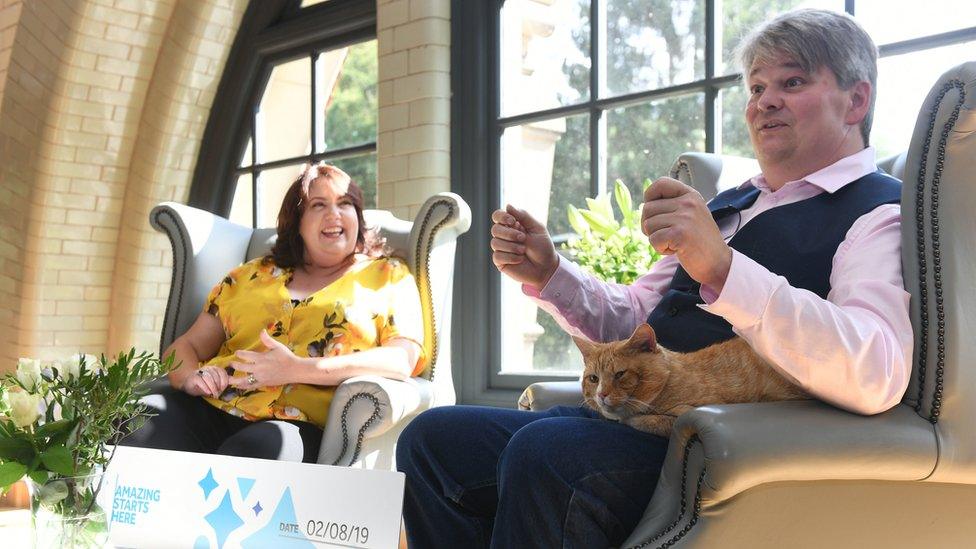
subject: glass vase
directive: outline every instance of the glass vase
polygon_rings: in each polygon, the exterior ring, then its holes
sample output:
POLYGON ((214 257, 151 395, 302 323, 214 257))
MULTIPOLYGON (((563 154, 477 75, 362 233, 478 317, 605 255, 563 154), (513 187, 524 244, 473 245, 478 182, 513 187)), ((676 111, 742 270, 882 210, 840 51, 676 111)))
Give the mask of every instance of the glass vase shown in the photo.
POLYGON ((102 472, 98 471, 87 475, 70 477, 53 475, 44 483, 30 482, 31 492, 31 509, 34 549, 75 548, 102 548, 108 543, 109 531, 106 514, 96 501, 103 477, 102 472))

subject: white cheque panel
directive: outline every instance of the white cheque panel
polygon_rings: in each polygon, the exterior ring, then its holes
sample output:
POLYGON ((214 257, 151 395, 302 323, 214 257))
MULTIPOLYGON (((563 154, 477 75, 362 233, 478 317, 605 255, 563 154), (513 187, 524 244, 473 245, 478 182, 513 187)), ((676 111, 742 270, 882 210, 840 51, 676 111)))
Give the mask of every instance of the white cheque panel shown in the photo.
POLYGON ((359 548, 396 548, 398 543, 404 485, 403 473, 136 448, 119 447, 106 473, 99 499, 110 521, 110 542, 117 547, 217 549, 314 548, 336 547, 359 548))

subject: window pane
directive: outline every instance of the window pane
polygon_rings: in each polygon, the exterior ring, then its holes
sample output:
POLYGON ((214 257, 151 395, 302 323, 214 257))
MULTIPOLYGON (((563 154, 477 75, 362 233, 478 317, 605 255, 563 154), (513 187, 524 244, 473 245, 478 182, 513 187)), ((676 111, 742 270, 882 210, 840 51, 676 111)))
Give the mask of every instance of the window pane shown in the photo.
MULTIPOLYGON (((718 31, 722 37, 721 57, 717 61, 716 68, 717 74, 728 74, 739 72, 738 61, 734 57, 733 51, 742 38, 761 23, 791 9, 808 8, 819 8, 828 9, 840 12, 844 11, 844 0, 721 0, 722 10, 721 27, 718 31)), ((862 2, 858 2, 858 11, 860 7, 862 2)))
POLYGON ((258 162, 266 162, 308 154, 310 147, 310 61, 307 57, 275 66, 273 70, 261 101, 257 120, 258 162))
POLYGON ((377 46, 376 39, 344 48, 321 53, 317 59, 316 72, 317 106, 324 110, 324 127, 321 135, 317 136, 317 152, 357 145, 376 141, 377 113, 377 46))
POLYGON ((253 196, 253 192, 250 174, 245 174, 238 177, 235 187, 233 200, 229 218, 232 222, 249 227, 253 226, 253 214, 252 210, 253 196))
POLYGON ((376 208, 376 155, 372 153, 362 156, 347 158, 335 161, 334 164, 347 173, 356 184, 362 189, 364 197, 364 208, 376 208))
POLYGON ((590 39, 589 20, 590 0, 552 0, 546 3, 533 0, 507 0, 501 9, 500 44, 501 111, 503 116, 548 109, 589 99, 590 39))
MULTIPOLYGON (((555 235, 571 231, 566 216, 567 204, 580 205, 590 193, 589 146, 589 123, 587 114, 507 128, 502 137, 501 165, 502 205, 509 203, 526 210, 549 227, 550 232, 555 235)), ((519 284, 504 275, 501 282, 501 314, 506 320, 501 327, 502 371, 579 370, 580 364, 571 362, 578 354, 570 338, 546 318, 547 314, 538 312, 535 304, 523 295, 519 284)))
POLYGON ((947 70, 962 62, 972 59, 976 41, 879 59, 878 91, 871 140, 879 159, 902 152, 907 149, 922 102, 938 77, 947 70))
POLYGON ((287 189, 300 175, 303 165, 293 165, 285 167, 262 171, 258 176, 257 193, 258 206, 257 210, 258 218, 256 226, 260 228, 275 227, 277 223, 277 216, 281 206, 281 202, 287 189))
POLYGON ((718 105, 721 110, 721 142, 718 148, 722 154, 742 156, 752 158, 754 155, 744 113, 748 97, 744 84, 739 84, 720 90, 718 105))
POLYGON ((655 0, 612 0, 607 4, 607 87, 611 94, 621 94, 683 83, 704 77, 704 0, 675 0, 666 4, 655 0))
POLYGON ((923 2, 916 0, 901 0, 871 1, 859 0, 855 6, 855 16, 873 38, 878 45, 970 27, 976 25, 976 3, 971 0, 927 0, 923 2))
POLYGON ((607 112, 607 175, 610 182, 620 178, 629 189, 634 200, 639 202, 642 195, 642 183, 645 178, 655 179, 667 175, 677 156, 686 151, 704 151, 704 95, 699 93, 693 95, 656 101, 641 105, 615 109, 607 112))

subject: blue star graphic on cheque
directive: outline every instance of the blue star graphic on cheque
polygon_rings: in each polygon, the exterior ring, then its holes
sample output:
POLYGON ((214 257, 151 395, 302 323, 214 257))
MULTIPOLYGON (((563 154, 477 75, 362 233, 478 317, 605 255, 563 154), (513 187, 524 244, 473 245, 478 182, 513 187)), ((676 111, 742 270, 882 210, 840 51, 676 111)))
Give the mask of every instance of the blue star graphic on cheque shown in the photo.
POLYGON ((280 531, 279 524, 296 524, 297 520, 293 500, 290 492, 290 488, 286 488, 274 511, 272 516, 266 525, 256 532, 242 541, 241 545, 242 549, 261 549, 269 547, 305 548, 311 549, 316 546, 303 537, 297 537, 301 535, 284 536, 280 531))
POLYGON ((229 491, 226 491, 219 506, 213 511, 205 516, 205 520, 214 530, 217 540, 217 548, 219 549, 223 547, 230 533, 245 523, 234 510, 229 491))
POLYGON ((219 486, 214 478, 212 468, 208 470, 207 475, 202 479, 198 483, 204 494, 204 500, 208 499, 211 492, 219 486))

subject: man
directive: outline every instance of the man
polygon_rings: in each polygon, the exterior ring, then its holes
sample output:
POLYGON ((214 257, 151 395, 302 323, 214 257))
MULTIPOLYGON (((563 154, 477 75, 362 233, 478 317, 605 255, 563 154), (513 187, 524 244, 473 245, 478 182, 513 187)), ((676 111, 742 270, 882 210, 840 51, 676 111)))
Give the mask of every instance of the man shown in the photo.
MULTIPOLYGON (((675 180, 660 178, 645 192, 641 223, 651 245, 666 256, 632 286, 604 284, 557 255, 545 228, 527 213, 511 206, 493 213, 492 245, 495 267, 514 279, 572 334, 603 341, 627 338, 638 323, 650 321, 662 346, 687 352, 739 335, 787 377, 816 397, 853 412, 874 415, 898 403, 907 386, 911 363, 912 335, 900 264, 900 189, 897 180, 877 172, 873 150, 867 146, 875 94, 877 49, 863 29, 847 16, 816 10, 802 10, 783 15, 759 28, 739 48, 750 98, 744 115, 762 174, 705 204, 697 192, 675 180)), ((407 475, 405 525, 412 547, 604 547, 620 544, 638 522, 657 483, 668 440, 599 418, 584 408, 558 408, 540 413, 460 406, 432 410, 415 419, 399 439, 398 465, 407 475)))

